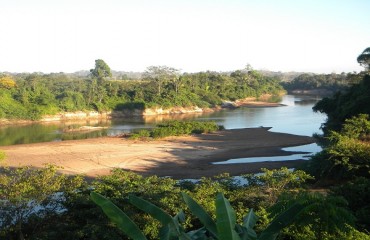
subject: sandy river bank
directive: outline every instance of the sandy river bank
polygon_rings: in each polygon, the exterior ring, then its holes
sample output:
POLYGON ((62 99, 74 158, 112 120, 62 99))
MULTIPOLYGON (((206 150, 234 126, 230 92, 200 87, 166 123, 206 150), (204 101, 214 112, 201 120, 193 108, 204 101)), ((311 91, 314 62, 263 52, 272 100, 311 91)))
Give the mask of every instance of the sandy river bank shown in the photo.
POLYGON ((220 131, 215 133, 190 136, 174 137, 156 141, 134 141, 121 138, 107 137, 91 139, 18 145, 0 147, 1 151, 5 152, 7 158, 5 162, 7 166, 14 167, 30 165, 34 167, 42 167, 46 164, 52 164, 62 167, 61 172, 72 174, 84 174, 89 177, 108 174, 112 168, 124 168, 145 175, 155 174, 161 176, 171 176, 175 178, 198 178, 202 176, 213 176, 221 173, 228 172, 232 175, 239 175, 245 173, 258 172, 261 167, 272 168, 278 168, 282 166, 293 167, 302 161, 291 161, 237 164, 219 165, 212 165, 211 162, 222 161, 234 158, 265 156, 276 156, 285 154, 280 148, 308 144, 315 141, 311 137, 272 132, 265 128, 246 128, 220 131))

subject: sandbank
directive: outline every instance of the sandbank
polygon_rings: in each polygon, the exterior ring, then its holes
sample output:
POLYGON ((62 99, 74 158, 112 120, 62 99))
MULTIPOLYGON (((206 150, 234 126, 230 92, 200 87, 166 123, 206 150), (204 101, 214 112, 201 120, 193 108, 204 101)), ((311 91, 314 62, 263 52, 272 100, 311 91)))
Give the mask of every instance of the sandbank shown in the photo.
POLYGON ((90 139, 17 145, 0 147, 0 151, 5 152, 7 158, 4 164, 9 167, 30 166, 38 168, 43 167, 47 164, 52 164, 61 167, 60 171, 69 174, 83 174, 88 177, 95 177, 108 174, 114 168, 121 168, 133 171, 143 175, 170 176, 177 179, 209 177, 227 172, 231 175, 259 172, 261 167, 270 168, 278 168, 282 166, 294 167, 303 161, 291 161, 233 164, 223 165, 213 165, 212 162, 223 161, 233 158, 268 156, 282 156, 287 155, 287 151, 282 151, 281 148, 313 143, 314 139, 312 137, 273 132, 267 128, 250 128, 219 131, 214 133, 189 136, 171 137, 165 139, 152 141, 137 141, 114 137, 107 137, 90 139))

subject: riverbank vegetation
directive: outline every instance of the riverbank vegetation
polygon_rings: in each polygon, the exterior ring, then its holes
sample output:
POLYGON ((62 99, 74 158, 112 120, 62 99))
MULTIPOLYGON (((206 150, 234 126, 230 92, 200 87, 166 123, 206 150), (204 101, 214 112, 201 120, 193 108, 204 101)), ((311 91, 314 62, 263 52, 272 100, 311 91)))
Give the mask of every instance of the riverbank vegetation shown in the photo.
POLYGON ((35 73, 22 73, 16 74, 0 73, 0 119, 37 120, 46 115, 53 115, 61 112, 92 111, 104 112, 109 111, 140 110, 156 107, 166 108, 177 107, 194 107, 207 108, 221 105, 223 101, 233 101, 250 97, 258 99, 265 94, 270 95, 272 99, 277 99, 286 90, 290 92, 299 91, 303 93, 307 91, 313 91, 312 94, 316 94, 323 90, 326 94, 347 90, 349 86, 359 82, 363 75, 354 73, 330 74, 301 74, 290 81, 283 81, 280 75, 268 74, 248 68, 224 73, 214 72, 182 73, 178 70, 167 66, 151 66, 143 73, 133 79, 126 77, 118 76, 112 77, 112 72, 108 65, 102 60, 95 60, 95 68, 91 69, 89 74, 75 74, 53 73, 49 74, 35 73))
POLYGON ((356 218, 356 225, 360 230, 370 231, 370 223, 369 219, 370 213, 370 205, 368 201, 370 194, 370 115, 370 109, 369 105, 370 97, 370 74, 369 47, 358 58, 358 62, 365 67, 363 79, 359 83, 355 84, 347 91, 343 93, 338 93, 329 98, 325 98, 318 102, 313 108, 314 111, 319 111, 328 115, 327 121, 323 125, 324 134, 321 137, 323 147, 322 151, 314 156, 307 163, 305 170, 310 174, 314 176, 316 180, 315 184, 323 186, 332 186, 331 191, 342 198, 347 202, 349 208, 356 218))
POLYGON ((279 95, 283 90, 277 78, 264 76, 257 71, 253 70, 234 71, 228 74, 213 72, 187 73, 180 74, 179 70, 164 66, 155 66, 149 67, 140 80, 116 80, 112 78, 110 68, 103 60, 98 59, 89 76, 81 77, 59 73, 45 74, 35 73, 29 74, 25 73, 8 75, 4 74, 0 75, 0 118, 13 119, 27 119, 36 120, 45 115, 61 112, 86 111, 117 111, 158 107, 166 108, 173 107, 184 107, 195 106, 203 108, 219 106, 223 100, 234 100, 249 97, 259 98, 262 94, 279 95))
POLYGON ((354 84, 359 83, 363 77, 363 73, 344 73, 338 74, 334 73, 328 74, 319 74, 305 73, 301 74, 289 81, 282 82, 282 87, 290 93, 305 93, 315 95, 331 95, 337 92, 341 91, 345 91, 354 84))
POLYGON ((172 136, 178 136, 194 134, 210 133, 215 131, 224 129, 223 126, 219 126, 214 122, 187 121, 182 121, 172 120, 174 121, 169 121, 161 123, 156 125, 156 127, 150 130, 142 129, 130 135, 130 139, 138 139, 145 140, 151 138, 155 139, 167 137, 172 136))

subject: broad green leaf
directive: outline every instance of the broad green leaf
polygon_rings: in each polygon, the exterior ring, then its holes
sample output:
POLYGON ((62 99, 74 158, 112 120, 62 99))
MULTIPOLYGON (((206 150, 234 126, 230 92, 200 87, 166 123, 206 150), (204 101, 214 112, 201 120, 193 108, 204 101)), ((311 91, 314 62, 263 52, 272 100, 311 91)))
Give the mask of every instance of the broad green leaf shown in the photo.
POLYGON ((228 200, 224 198, 223 194, 222 193, 218 193, 216 199, 216 217, 217 221, 216 226, 217 224, 218 239, 233 240, 240 240, 240 238, 236 232, 235 230, 236 220, 236 216, 235 212, 232 208, 228 200))
POLYGON ((173 218, 174 220, 180 223, 184 223, 186 219, 185 220, 185 215, 183 211, 184 210, 180 210, 178 214, 174 217, 173 218))
POLYGON ((101 207, 104 212, 109 218, 110 220, 116 224, 118 228, 126 234, 126 235, 135 240, 145 240, 146 238, 139 228, 138 227, 125 213, 109 200, 103 196, 97 193, 91 191, 90 196, 93 202, 94 202, 99 206, 101 207))
POLYGON ((253 229, 258 219, 258 216, 254 213, 253 209, 250 209, 249 213, 244 217, 243 222, 243 226, 247 228, 251 228, 253 229))
POLYGON ((236 228, 235 226, 236 231, 239 236, 241 240, 257 240, 257 235, 254 231, 253 229, 251 230, 255 233, 250 234, 248 233, 248 229, 245 227, 241 225, 237 224, 236 223, 236 228))
POLYGON ((153 204, 141 198, 137 197, 133 195, 130 195, 129 198, 129 202, 133 205, 145 212, 149 214, 154 218, 158 220, 163 225, 165 225, 171 223, 173 220, 171 216, 165 212, 160 208, 153 204))
POLYGON ((281 230, 291 224, 295 218, 306 206, 301 204, 295 203, 297 204, 294 204, 289 208, 285 211, 276 217, 274 219, 269 225, 260 235, 258 239, 261 240, 275 240, 281 230))
POLYGON ((188 232, 187 233, 187 234, 191 239, 206 240, 208 239, 206 235, 207 229, 204 227, 202 227, 202 228, 188 232))
POLYGON ((209 232, 215 236, 217 236, 217 228, 216 224, 206 211, 194 200, 187 194, 183 192, 181 193, 183 198, 183 199, 191 211, 200 221, 208 230, 209 232))
POLYGON ((258 216, 254 213, 253 209, 251 209, 248 214, 244 217, 243 222, 243 227, 245 227, 241 229, 246 231, 243 231, 243 237, 246 239, 257 239, 257 235, 253 228, 254 228, 255 225, 258 219, 258 216))
POLYGON ((154 218, 158 220, 163 226, 161 230, 161 239, 172 239, 172 237, 176 237, 179 239, 190 239, 182 230, 176 218, 179 216, 172 218, 171 216, 155 205, 141 198, 137 197, 133 195, 130 195, 129 198, 130 203, 132 204, 143 211, 149 214, 154 218))
POLYGON ((159 229, 159 239, 162 240, 169 240, 170 238, 170 229, 169 224, 167 224, 163 226, 159 229))

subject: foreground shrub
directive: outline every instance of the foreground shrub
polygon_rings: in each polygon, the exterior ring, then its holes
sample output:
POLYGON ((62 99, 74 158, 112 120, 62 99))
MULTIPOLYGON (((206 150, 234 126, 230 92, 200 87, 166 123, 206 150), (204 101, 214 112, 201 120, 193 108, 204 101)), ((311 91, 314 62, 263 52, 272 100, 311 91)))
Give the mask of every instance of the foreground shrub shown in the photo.
POLYGON ((344 236, 349 233, 353 229, 355 217, 352 214, 347 207, 348 203, 344 198, 336 196, 325 196, 324 194, 308 192, 300 192, 296 193, 292 192, 288 192, 279 196, 279 200, 277 202, 270 210, 272 212, 270 217, 273 217, 289 208, 293 204, 300 203, 306 206, 297 216, 296 220, 293 225, 286 229, 283 234, 288 239, 309 239, 313 240, 318 239, 346 239, 338 237, 341 235, 344 236))
POLYGON ((307 162, 306 167, 307 171, 318 179, 323 178, 323 179, 350 180, 359 177, 363 177, 370 178, 370 144, 367 140, 370 132, 370 124, 369 115, 361 114, 346 120, 340 132, 332 131, 327 135, 328 143, 324 150, 312 157, 310 161, 307 162))
POLYGON ((349 208, 354 214, 356 218, 356 225, 362 230, 370 231, 370 218, 369 220, 370 212, 370 201, 369 203, 370 195, 370 179, 364 178, 362 177, 346 183, 340 186, 333 187, 331 190, 331 195, 336 196, 340 196, 344 198, 348 203, 349 208))
POLYGON ((33 169, 29 167, 24 167, 13 169, 2 169, 2 173, 0 177, 0 237, 7 236, 9 240, 17 235, 17 239, 24 239, 23 234, 23 225, 27 223, 30 219, 38 219, 37 224, 31 227, 33 232, 37 232, 37 228, 42 226, 39 221, 46 220, 45 216, 49 216, 54 215, 63 210, 62 202, 64 198, 62 193, 77 189, 77 187, 82 181, 81 177, 69 178, 65 175, 57 174, 56 167, 52 166, 47 166, 46 168, 40 169, 33 169))
MULTIPOLYGON (((229 200, 231 208, 235 210, 236 226, 243 226, 243 217, 250 214, 252 207, 260 218, 252 230, 259 234, 265 230, 275 216, 282 212, 271 215, 270 210, 271 205, 277 203, 273 200, 282 193, 297 192, 306 177, 301 171, 296 172, 283 169, 268 171, 264 177, 246 178, 254 181, 248 182, 242 182, 225 174, 211 178, 202 178, 196 182, 188 180, 180 182, 170 178, 163 178, 155 176, 146 177, 121 169, 114 169, 110 175, 100 177, 87 183, 82 180, 77 185, 75 178, 67 178, 63 175, 55 174, 55 170, 45 170, 27 169, 18 169, 6 170, 7 175, 1 175, 0 198, 1 211, 0 216, 0 239, 20 239, 21 232, 25 239, 77 239, 127 239, 121 231, 102 213, 101 208, 92 202, 89 195, 92 190, 109 199, 133 220, 148 239, 159 239, 161 235, 161 223, 152 216, 140 210, 130 203, 130 196, 134 195, 155 205, 171 216, 178 216, 182 227, 188 232, 199 229, 205 226, 200 217, 192 211, 182 199, 181 192, 185 193, 197 202, 217 225, 217 205, 215 201, 220 192, 229 200), (15 221, 6 223, 6 217, 15 219, 16 214, 29 212, 31 207, 31 214, 23 217, 19 225, 15 221), (44 199, 41 204, 37 205, 38 199, 44 199), (184 214, 180 213, 183 208, 184 214)), ((308 224, 300 226, 309 227, 311 235, 306 235, 307 231, 302 231, 292 228, 288 229, 290 239, 312 239, 304 236, 318 236, 318 228, 308 224)), ((364 235, 363 233, 338 229, 338 234, 329 236, 338 236, 338 239, 358 239, 367 239, 355 237, 364 235)), ((316 223, 325 223, 325 215, 307 213, 305 220, 313 216, 316 223)), ((343 207, 342 201, 334 202, 330 201, 335 205, 343 207)), ((210 237, 207 229, 203 229, 206 233, 210 237)), ((241 233, 237 228, 237 234, 241 233)), ((332 208, 323 208, 329 210, 332 208)))
MULTIPOLYGON (((292 223, 296 215, 305 208, 304 204, 297 203, 292 205, 273 220, 259 235, 253 229, 257 222, 258 218, 251 209, 248 214, 244 217, 244 221, 242 225, 237 224, 236 219, 236 214, 229 201, 224 197, 222 193, 218 193, 215 200, 216 212, 216 221, 213 220, 203 208, 186 193, 181 193, 184 201, 190 210, 199 220, 204 225, 200 228, 186 233, 181 224, 185 219, 184 213, 181 210, 176 216, 172 217, 160 208, 153 204, 141 198, 131 195, 129 197, 129 203, 150 215, 161 223, 160 235, 160 239, 216 239, 224 239, 237 240, 241 239, 252 240, 275 240, 281 230, 292 223)), ((95 203, 101 207, 104 212, 118 228, 131 238, 135 240, 146 240, 145 236, 134 222, 128 216, 109 200, 98 193, 92 192, 90 197, 95 203)))

